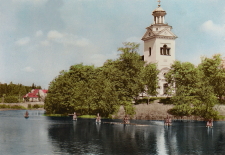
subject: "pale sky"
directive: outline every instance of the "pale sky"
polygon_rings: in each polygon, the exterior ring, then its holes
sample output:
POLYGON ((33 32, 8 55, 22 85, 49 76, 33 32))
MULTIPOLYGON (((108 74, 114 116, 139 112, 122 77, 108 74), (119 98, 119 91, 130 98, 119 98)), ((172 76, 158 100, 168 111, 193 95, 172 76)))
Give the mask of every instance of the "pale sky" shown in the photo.
MULTIPOLYGON (((122 42, 136 42, 141 44, 140 54, 143 54, 143 42, 141 39, 146 31, 146 27, 150 26, 153 22, 152 11, 157 8, 158 3, 157 0, 0 0, 0 67, 0 83, 7 83, 12 82, 27 85, 37 84, 47 89, 50 82, 58 75, 61 70, 68 70, 71 65, 82 63, 89 65, 101 66, 107 59, 114 59, 118 58, 117 48, 122 46, 122 42)), ((210 56, 219 53, 225 56, 225 0, 161 0, 161 6, 167 13, 165 19, 167 23, 173 27, 172 32, 179 37, 176 40, 176 59, 183 62, 188 61, 195 64, 200 63, 200 56, 210 56)))

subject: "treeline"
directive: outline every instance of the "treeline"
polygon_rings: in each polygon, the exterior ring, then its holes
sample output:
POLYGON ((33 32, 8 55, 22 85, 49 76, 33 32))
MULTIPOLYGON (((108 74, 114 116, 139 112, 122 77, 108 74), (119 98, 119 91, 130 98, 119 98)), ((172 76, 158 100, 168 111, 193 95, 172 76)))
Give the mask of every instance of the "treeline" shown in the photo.
POLYGON ((54 79, 50 84, 47 97, 45 101, 45 109, 47 113, 56 114, 66 114, 76 112, 82 114, 94 114, 99 113, 103 116, 108 116, 113 113, 117 111, 120 106, 123 105, 127 114, 134 114, 135 110, 133 107, 132 101, 136 99, 139 95, 139 93, 145 91, 145 85, 148 90, 149 95, 156 95, 157 81, 157 76, 158 72, 156 69, 156 64, 151 64, 145 65, 145 63, 137 52, 140 44, 130 43, 124 43, 124 47, 119 48, 120 54, 118 59, 114 60, 107 60, 102 67, 97 67, 80 64, 72 65, 68 71, 61 71, 59 76, 54 79))
POLYGON ((29 92, 33 89, 41 89, 41 86, 36 86, 33 82, 32 86, 25 86, 21 84, 13 84, 11 81, 9 84, 5 83, 4 84, 0 83, 0 90, 1 102, 4 103, 15 103, 22 102, 22 100, 23 96, 29 92))
POLYGON ((176 61, 171 67, 170 71, 166 75, 166 81, 168 82, 169 88, 167 93, 172 95, 174 90, 176 93, 171 99, 172 103, 176 106, 168 112, 177 116, 190 116, 192 115, 199 116, 206 119, 214 118, 215 119, 220 119, 219 113, 215 110, 213 108, 215 104, 224 103, 225 89, 225 69, 222 65, 222 59, 220 54, 212 56, 212 58, 202 57, 202 63, 196 66, 188 62, 184 62, 176 61))

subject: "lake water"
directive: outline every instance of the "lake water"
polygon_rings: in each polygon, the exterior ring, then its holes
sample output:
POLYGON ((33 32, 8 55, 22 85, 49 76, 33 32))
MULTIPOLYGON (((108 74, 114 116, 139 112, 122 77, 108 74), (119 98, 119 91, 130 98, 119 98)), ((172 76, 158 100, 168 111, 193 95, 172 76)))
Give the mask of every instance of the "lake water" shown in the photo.
MULTIPOLYGON (((16 110, 12 111, 0 111, 0 154, 5 155, 49 155, 56 154, 65 155, 76 154, 80 155, 84 154, 91 155, 107 155, 116 154, 120 155, 129 154, 139 155, 158 154, 162 155, 199 154, 208 155, 215 154, 225 154, 225 122, 219 121, 214 123, 213 129, 209 129, 205 128, 206 122, 188 122, 174 121, 172 126, 168 128, 164 126, 163 121, 131 121, 131 123, 141 124, 140 126, 134 125, 128 125, 103 123, 99 125, 95 123, 95 119, 78 119, 78 121, 72 121, 72 118, 64 117, 65 118, 43 116, 44 111, 29 111, 30 116, 27 120, 23 116, 25 112, 24 110, 16 110)), ((112 120, 102 120, 104 122, 112 122, 112 120)), ((121 122, 121 120, 113 120, 115 122, 121 122)))

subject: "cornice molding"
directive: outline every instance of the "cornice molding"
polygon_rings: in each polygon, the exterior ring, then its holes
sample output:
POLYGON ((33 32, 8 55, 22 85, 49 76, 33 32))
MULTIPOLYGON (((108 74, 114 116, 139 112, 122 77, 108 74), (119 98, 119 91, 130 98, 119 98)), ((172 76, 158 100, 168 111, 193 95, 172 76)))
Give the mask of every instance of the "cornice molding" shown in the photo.
POLYGON ((158 36, 154 36, 143 38, 141 39, 144 41, 145 41, 157 38, 166 39, 174 40, 179 37, 169 36, 164 36, 156 35, 158 36))

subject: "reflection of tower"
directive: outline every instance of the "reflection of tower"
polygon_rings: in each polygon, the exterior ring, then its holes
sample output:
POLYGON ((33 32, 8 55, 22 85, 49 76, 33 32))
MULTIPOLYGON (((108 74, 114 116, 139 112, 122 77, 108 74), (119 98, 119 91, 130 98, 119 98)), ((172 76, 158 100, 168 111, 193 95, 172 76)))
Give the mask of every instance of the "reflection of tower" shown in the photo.
POLYGON ((155 9, 152 14, 154 18, 153 19, 153 24, 146 28, 147 30, 142 39, 144 42, 144 60, 148 63, 157 63, 158 69, 159 71, 160 69, 159 78, 159 85, 160 87, 158 91, 159 95, 164 95, 166 90, 167 86, 164 75, 167 73, 171 65, 175 60, 175 40, 177 36, 171 32, 172 26, 169 26, 166 22, 165 24, 165 19, 166 11, 163 10, 160 6, 160 0, 158 1, 159 3, 158 8, 155 9))

